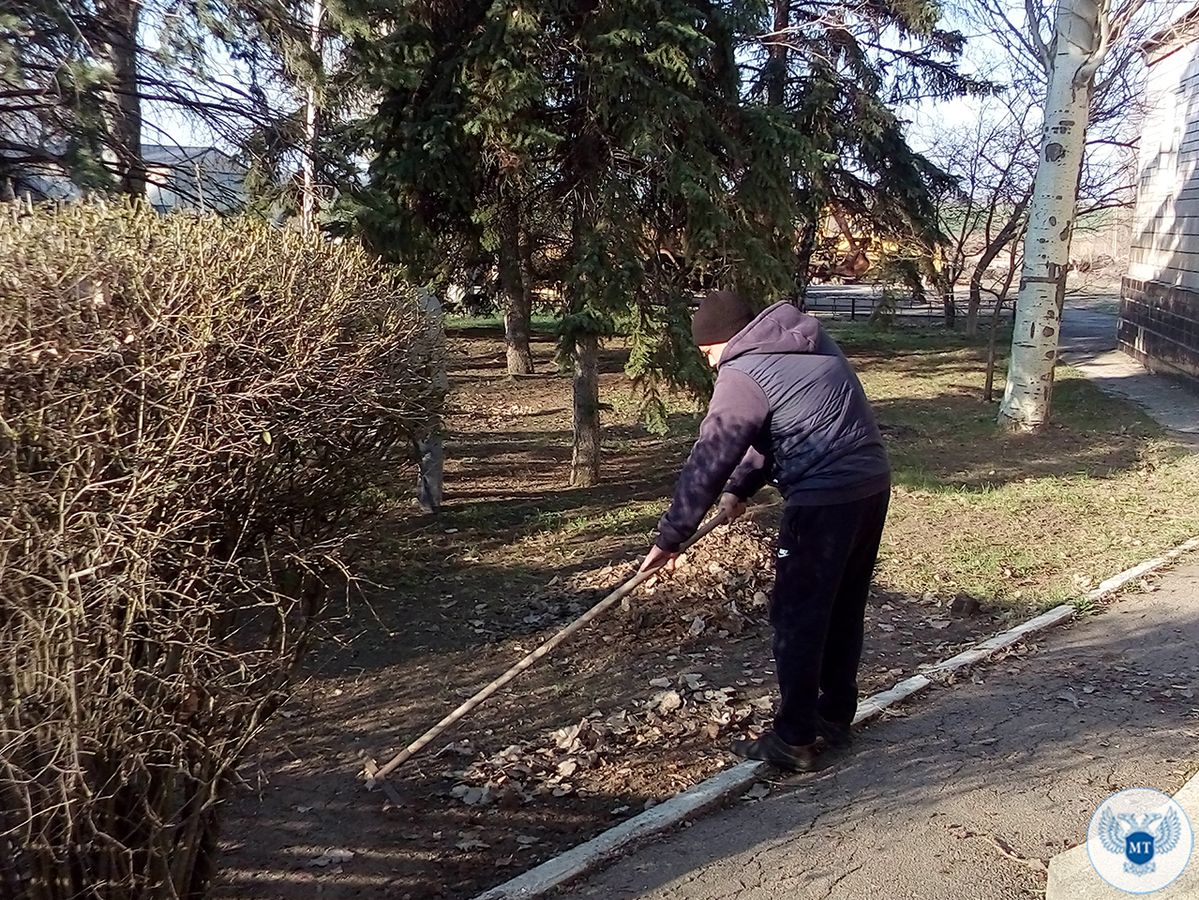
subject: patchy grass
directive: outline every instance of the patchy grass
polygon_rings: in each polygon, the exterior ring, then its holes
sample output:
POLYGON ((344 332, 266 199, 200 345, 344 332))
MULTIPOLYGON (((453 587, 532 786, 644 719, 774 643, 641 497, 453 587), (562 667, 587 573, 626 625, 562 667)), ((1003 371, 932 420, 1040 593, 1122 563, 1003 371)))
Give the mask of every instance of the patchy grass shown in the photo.
POLYGON ((662 505, 658 500, 629 502, 611 510, 578 514, 565 511, 551 511, 541 514, 539 522, 543 529, 563 538, 572 538, 579 535, 602 536, 612 536, 645 530, 647 526, 652 527, 662 513, 662 505))
MULTIPOLYGON (((450 314, 446 316, 445 323, 448 331, 484 330, 498 330, 502 333, 504 325, 503 315, 497 312, 492 314, 482 315, 450 314)), ((560 317, 552 314, 534 313, 531 318, 531 330, 536 333, 544 333, 551 334, 556 332, 560 323, 560 317)))
MULTIPOLYGON (((673 397, 668 434, 650 434, 639 424, 619 345, 604 351, 600 375, 606 431, 603 483, 588 489, 570 487, 570 379, 556 371, 552 337, 534 335, 537 376, 506 379, 502 341, 494 330, 450 335, 452 393, 447 419, 447 505, 437 517, 413 513, 408 472, 385 519, 368 536, 370 589, 337 626, 340 646, 313 662, 310 682, 273 726, 260 751, 271 789, 240 797, 226 832, 225 874, 215 896, 239 900, 302 896, 350 900, 375 889, 396 897, 467 898, 726 766, 727 730, 679 737, 677 720, 637 732, 637 743, 607 750, 595 769, 576 773, 571 791, 473 807, 453 793, 471 767, 510 747, 527 759, 535 748, 556 748, 559 729, 625 712, 642 721, 658 684, 696 673, 748 703, 771 690, 765 591, 770 590, 770 534, 752 522, 717 532, 696 548, 682 574, 638 592, 628 611, 601 620, 456 727, 445 751, 426 753, 393 782, 403 801, 394 807, 352 786, 363 755, 388 756, 623 579, 646 548, 698 424, 694 399, 673 397), (327 870, 307 862, 331 846, 355 852, 351 864, 327 870)), ((1062 371, 1056 425, 1036 436, 1001 435, 994 426, 995 406, 980 401, 985 347, 939 330, 835 328, 877 406, 895 464, 896 486, 877 590, 867 611, 862 693, 881 689, 997 631, 1011 617, 1083 592, 1083 587, 1199 531, 1199 467, 1140 415, 1062 371), (948 599, 968 593, 984 601, 974 613, 953 614, 948 599)), ((780 510, 776 497, 753 512, 765 526, 780 510)))
MULTIPOLYGON (((982 402, 987 340, 933 328, 899 327, 881 331, 863 323, 830 323, 829 327, 852 360, 879 415, 895 470, 895 490, 878 578, 882 589, 912 595, 969 595, 1022 612, 1080 596, 1104 578, 1199 533, 1199 456, 1185 452, 1136 408, 1101 393, 1068 367, 1059 368, 1053 425, 1035 435, 1002 434, 995 425, 998 404, 982 402)), ((586 492, 567 489, 565 471, 569 455, 569 379, 556 375, 530 382, 493 382, 501 398, 465 407, 454 425, 460 447, 450 446, 450 502, 443 526, 461 530, 453 538, 472 547, 463 559, 532 582, 556 570, 645 548, 695 433, 702 405, 684 394, 671 398, 668 433, 650 436, 637 421, 638 399, 622 371, 623 357, 618 347, 605 355, 602 398, 611 407, 605 415, 605 483, 586 492), (471 499, 452 500, 465 479, 471 499)), ((463 357, 500 365, 495 334, 471 336, 463 357)), ((551 343, 544 336, 538 344, 539 371, 550 372, 551 343)), ((410 558, 416 548, 403 538, 396 551, 410 558)))
MULTIPOLYGON (((863 323, 833 323, 829 326, 853 362, 878 413, 895 469, 895 491, 878 578, 881 589, 912 595, 968 595, 1021 612, 1079 596, 1106 577, 1199 533, 1199 457, 1184 451, 1134 407, 1104 395, 1069 368, 1059 368, 1053 425, 1036 435, 1006 435, 996 428, 997 404, 982 402, 986 341, 934 328, 874 329, 863 323)), ((668 433, 650 436, 637 422, 637 402, 618 348, 605 354, 602 399, 611 407, 605 415, 606 483, 585 492, 567 489, 565 470, 569 456, 569 379, 554 375, 534 382, 494 382, 500 398, 464 406, 454 426, 460 448, 450 447, 449 491, 469 482, 469 499, 452 500, 443 518, 444 526, 461 530, 454 540, 471 545, 466 560, 532 582, 556 570, 645 548, 699 422, 696 400, 681 394, 671 400, 668 433)), ((472 335, 463 358, 489 360, 498 344, 492 336, 472 335)), ((541 338, 539 371, 548 372, 552 344, 541 338)), ((415 548, 403 538, 397 552, 410 557, 415 548)))
POLYGON ((1106 577, 1199 533, 1199 456, 1185 452, 1136 408, 1104 395, 1070 368, 1058 368, 1053 425, 1036 435, 1004 435, 995 428, 996 405, 981 402, 986 347, 955 335, 933 332, 871 332, 865 329, 837 328, 837 336, 856 365, 883 424, 895 468, 896 489, 879 578, 888 588, 906 593, 967 594, 1017 607, 1040 607, 1078 596, 1106 577))

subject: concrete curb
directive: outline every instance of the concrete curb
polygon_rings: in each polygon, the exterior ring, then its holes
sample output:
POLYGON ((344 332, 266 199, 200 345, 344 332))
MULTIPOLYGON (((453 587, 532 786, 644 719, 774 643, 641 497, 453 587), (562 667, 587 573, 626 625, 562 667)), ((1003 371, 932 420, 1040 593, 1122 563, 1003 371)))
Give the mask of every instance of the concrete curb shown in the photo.
MULTIPOLYGON (((539 897, 596 868, 633 844, 690 819, 752 785, 769 767, 761 763, 743 762, 721 772, 638 815, 506 882, 476 896, 473 900, 513 900, 539 897)), ((863 700, 854 721, 859 724, 878 717, 884 710, 925 690, 934 683, 933 679, 982 662, 1029 636, 1060 624, 1075 616, 1074 604, 1062 604, 1019 625, 998 634, 953 657, 927 667, 923 671, 863 700)), ((1163 554, 1109 578, 1085 596, 1084 601, 1093 602, 1106 598, 1137 578, 1166 565, 1185 553, 1199 548, 1199 537, 1195 537, 1163 554)))
POLYGON ((1188 552, 1199 549, 1199 537, 1194 537, 1159 556, 1135 566, 1104 581, 1085 598, 1092 601, 1100 600, 1123 587, 1132 580, 1162 567, 1188 552))

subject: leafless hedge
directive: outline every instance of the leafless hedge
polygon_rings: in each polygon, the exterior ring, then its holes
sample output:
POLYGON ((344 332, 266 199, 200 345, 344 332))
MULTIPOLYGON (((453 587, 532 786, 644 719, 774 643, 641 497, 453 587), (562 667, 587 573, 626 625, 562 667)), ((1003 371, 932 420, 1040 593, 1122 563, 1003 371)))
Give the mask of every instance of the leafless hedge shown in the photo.
POLYGON ((219 804, 248 743, 281 700, 290 673, 306 647, 328 591, 345 574, 340 551, 380 477, 408 463, 411 440, 436 416, 415 293, 352 248, 321 245, 247 221, 157 216, 146 210, 85 205, 46 211, 8 209, 0 220, 0 896, 50 900, 73 898, 197 898, 212 875, 219 804))

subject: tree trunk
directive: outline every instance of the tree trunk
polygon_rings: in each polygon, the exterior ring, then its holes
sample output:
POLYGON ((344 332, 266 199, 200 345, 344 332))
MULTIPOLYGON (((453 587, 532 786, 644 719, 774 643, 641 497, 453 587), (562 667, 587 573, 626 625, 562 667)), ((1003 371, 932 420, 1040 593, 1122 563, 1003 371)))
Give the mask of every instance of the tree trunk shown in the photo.
POLYGON ((1061 317, 1095 67, 1099 28, 1099 9, 1092 0, 1063 0, 1058 9, 1055 27, 1057 33, 1045 109, 1041 154, 1034 184, 1017 305, 1007 383, 999 415, 999 424, 1011 430, 1035 430, 1049 420, 1061 317))
MULTIPOLYGON (((997 355, 997 339, 1003 304, 1003 297, 997 297, 991 320, 991 332, 989 336, 984 393, 984 402, 992 402, 994 394, 994 378, 997 355)), ((974 314, 977 330, 977 307, 974 314)))
POLYGON ((115 158, 118 188, 123 193, 136 196, 145 195, 146 173, 142 155, 142 118, 138 63, 139 50, 138 35, 141 5, 137 0, 111 0, 98 9, 104 37, 104 53, 111 67, 113 78, 111 100, 108 116, 109 147, 115 158))
POLYGON ((435 295, 424 287, 417 292, 425 321, 425 338, 430 380, 438 413, 428 431, 419 436, 416 446, 419 472, 418 503, 425 512, 434 513, 440 510, 443 498, 444 466, 444 437, 443 416, 445 399, 449 390, 447 363, 447 343, 443 308, 435 295))
POLYGON ((968 336, 973 337, 977 335, 979 314, 982 300, 982 280, 988 268, 1002 250, 1005 243, 1012 239, 1013 235, 1005 230, 1000 236, 1004 238, 1002 244, 998 239, 986 248, 972 271, 970 279, 966 326, 966 332, 968 336))
MULTIPOLYGON (((317 207, 316 164, 319 136, 319 102, 316 83, 308 85, 306 100, 305 121, 305 137, 302 167, 301 227, 305 235, 315 232, 317 207)), ((313 0, 310 12, 310 48, 315 56, 323 61, 323 46, 321 30, 321 22, 323 15, 323 0, 313 0)))
MULTIPOLYGON (((982 280, 994 260, 1011 244, 1014 252, 1014 241, 1018 239, 1021 229, 1023 217, 1028 205, 1027 197, 1016 204, 997 236, 987 244, 972 271, 970 280, 966 330, 968 335, 973 336, 977 334, 982 291, 982 280)), ((1005 281, 1004 296, 1010 285, 1012 274, 1010 270, 1005 281)))
POLYGON ((981 304, 981 277, 980 272, 977 268, 972 275, 969 286, 969 295, 966 318, 965 334, 969 337, 976 337, 978 333, 978 321, 981 304))
MULTIPOLYGON (((997 339, 1003 308, 1011 289, 1018 266, 1017 242, 1022 238, 1022 229, 1019 216, 1015 214, 1009 221, 1009 225, 1015 223, 1016 229, 1009 237, 1007 270, 995 296, 995 304, 992 313, 984 394, 985 401, 990 403, 993 399, 994 378, 997 356, 997 339)), ((981 296, 981 281, 978 289, 981 296)))
POLYGON ((957 324, 956 315, 956 306, 952 286, 945 288, 942 292, 942 299, 944 327, 949 330, 954 330, 957 324))
POLYGON ((817 217, 814 215, 806 221, 800 234, 794 279, 795 285, 795 304, 802 310, 806 308, 806 295, 811 282, 810 266, 816 243, 817 229, 817 217))
POLYGON ((941 299, 945 328, 953 330, 956 326, 956 305, 954 285, 948 273, 944 270, 938 271, 934 270, 934 284, 941 299))
POLYGON ((534 305, 534 287, 536 283, 535 268, 533 255, 534 251, 533 245, 534 239, 527 229, 527 222, 523 222, 519 234, 519 268, 524 294, 525 308, 529 310, 530 319, 534 305))
MULTIPOLYGON (((994 378, 997 354, 997 338, 1004 304, 1009 294, 1017 268, 1017 244, 1014 242, 1020 238, 1020 215, 1015 215, 1008 223, 1015 223, 1017 229, 1010 237, 1008 267, 999 289, 995 294, 995 306, 992 312, 991 331, 989 338, 987 367, 984 400, 990 403, 993 399, 994 378)), ((981 282, 979 288, 981 294, 981 282)))
POLYGON ((575 340, 573 394, 573 413, 574 429, 571 471, 571 485, 581 487, 591 486, 598 483, 601 445, 601 431, 598 386, 598 338, 593 334, 581 334, 575 340))
POLYGON ((966 331, 967 335, 972 337, 977 335, 978 327, 978 321, 982 298, 982 280, 988 268, 1002 250, 1005 243, 1011 240, 1013 235, 1005 229, 998 238, 985 248, 983 253, 977 262, 971 274, 969 286, 969 296, 967 312, 966 331))
POLYGON ((782 107, 785 101, 785 93, 787 70, 788 47, 785 42, 787 38, 785 32, 789 25, 789 0, 773 0, 773 32, 770 45, 766 79, 767 101, 771 106, 782 107))
POLYGON ((515 211, 508 211, 503 218, 499 258, 500 278, 505 300, 505 312, 504 317, 507 372, 510 376, 527 375, 534 372, 530 346, 531 294, 526 283, 522 265, 519 222, 515 211))

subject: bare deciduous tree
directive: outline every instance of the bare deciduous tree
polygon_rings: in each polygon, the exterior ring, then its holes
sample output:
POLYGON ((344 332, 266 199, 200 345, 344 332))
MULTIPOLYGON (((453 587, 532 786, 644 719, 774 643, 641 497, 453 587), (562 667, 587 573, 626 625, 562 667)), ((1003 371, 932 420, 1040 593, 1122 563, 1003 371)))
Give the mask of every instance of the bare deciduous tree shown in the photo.
POLYGON ((1008 44, 1020 50, 1016 63, 1045 85, 1038 168, 1030 203, 1008 379, 999 416, 1000 425, 1013 430, 1033 430, 1048 422, 1072 239, 1089 137, 1099 145, 1120 149, 1133 141, 1127 137, 1128 125, 1134 123, 1127 101, 1139 95, 1140 70, 1137 52, 1146 34, 1164 21, 1169 5, 1145 0, 1062 0, 1055 6, 1051 29, 1045 30, 1049 11, 1036 0, 1026 0, 1024 23, 1013 22, 1001 0, 979 0, 978 7, 989 15, 1008 44))
POLYGON ((294 158, 309 150, 302 95, 319 73, 318 36, 311 33, 310 6, 301 0, 235 0, 202 6, 189 2, 110 0, 91 4, 76 0, 13 0, 0 16, 0 177, 27 188, 62 181, 81 189, 143 194, 147 177, 146 144, 176 142, 179 124, 266 169, 277 169, 280 157, 294 158))
POLYGON ((984 294, 995 297, 991 268, 1022 229, 1035 170, 1035 151, 1027 124, 1029 111, 1013 101, 1016 95, 1010 92, 1004 98, 990 98, 976 106, 976 115, 969 129, 946 132, 938 137, 929 156, 956 180, 954 188, 939 197, 938 212, 939 226, 947 238, 934 276, 944 303, 955 302, 957 291, 964 278, 970 287, 965 329, 970 336, 977 333, 984 294))

